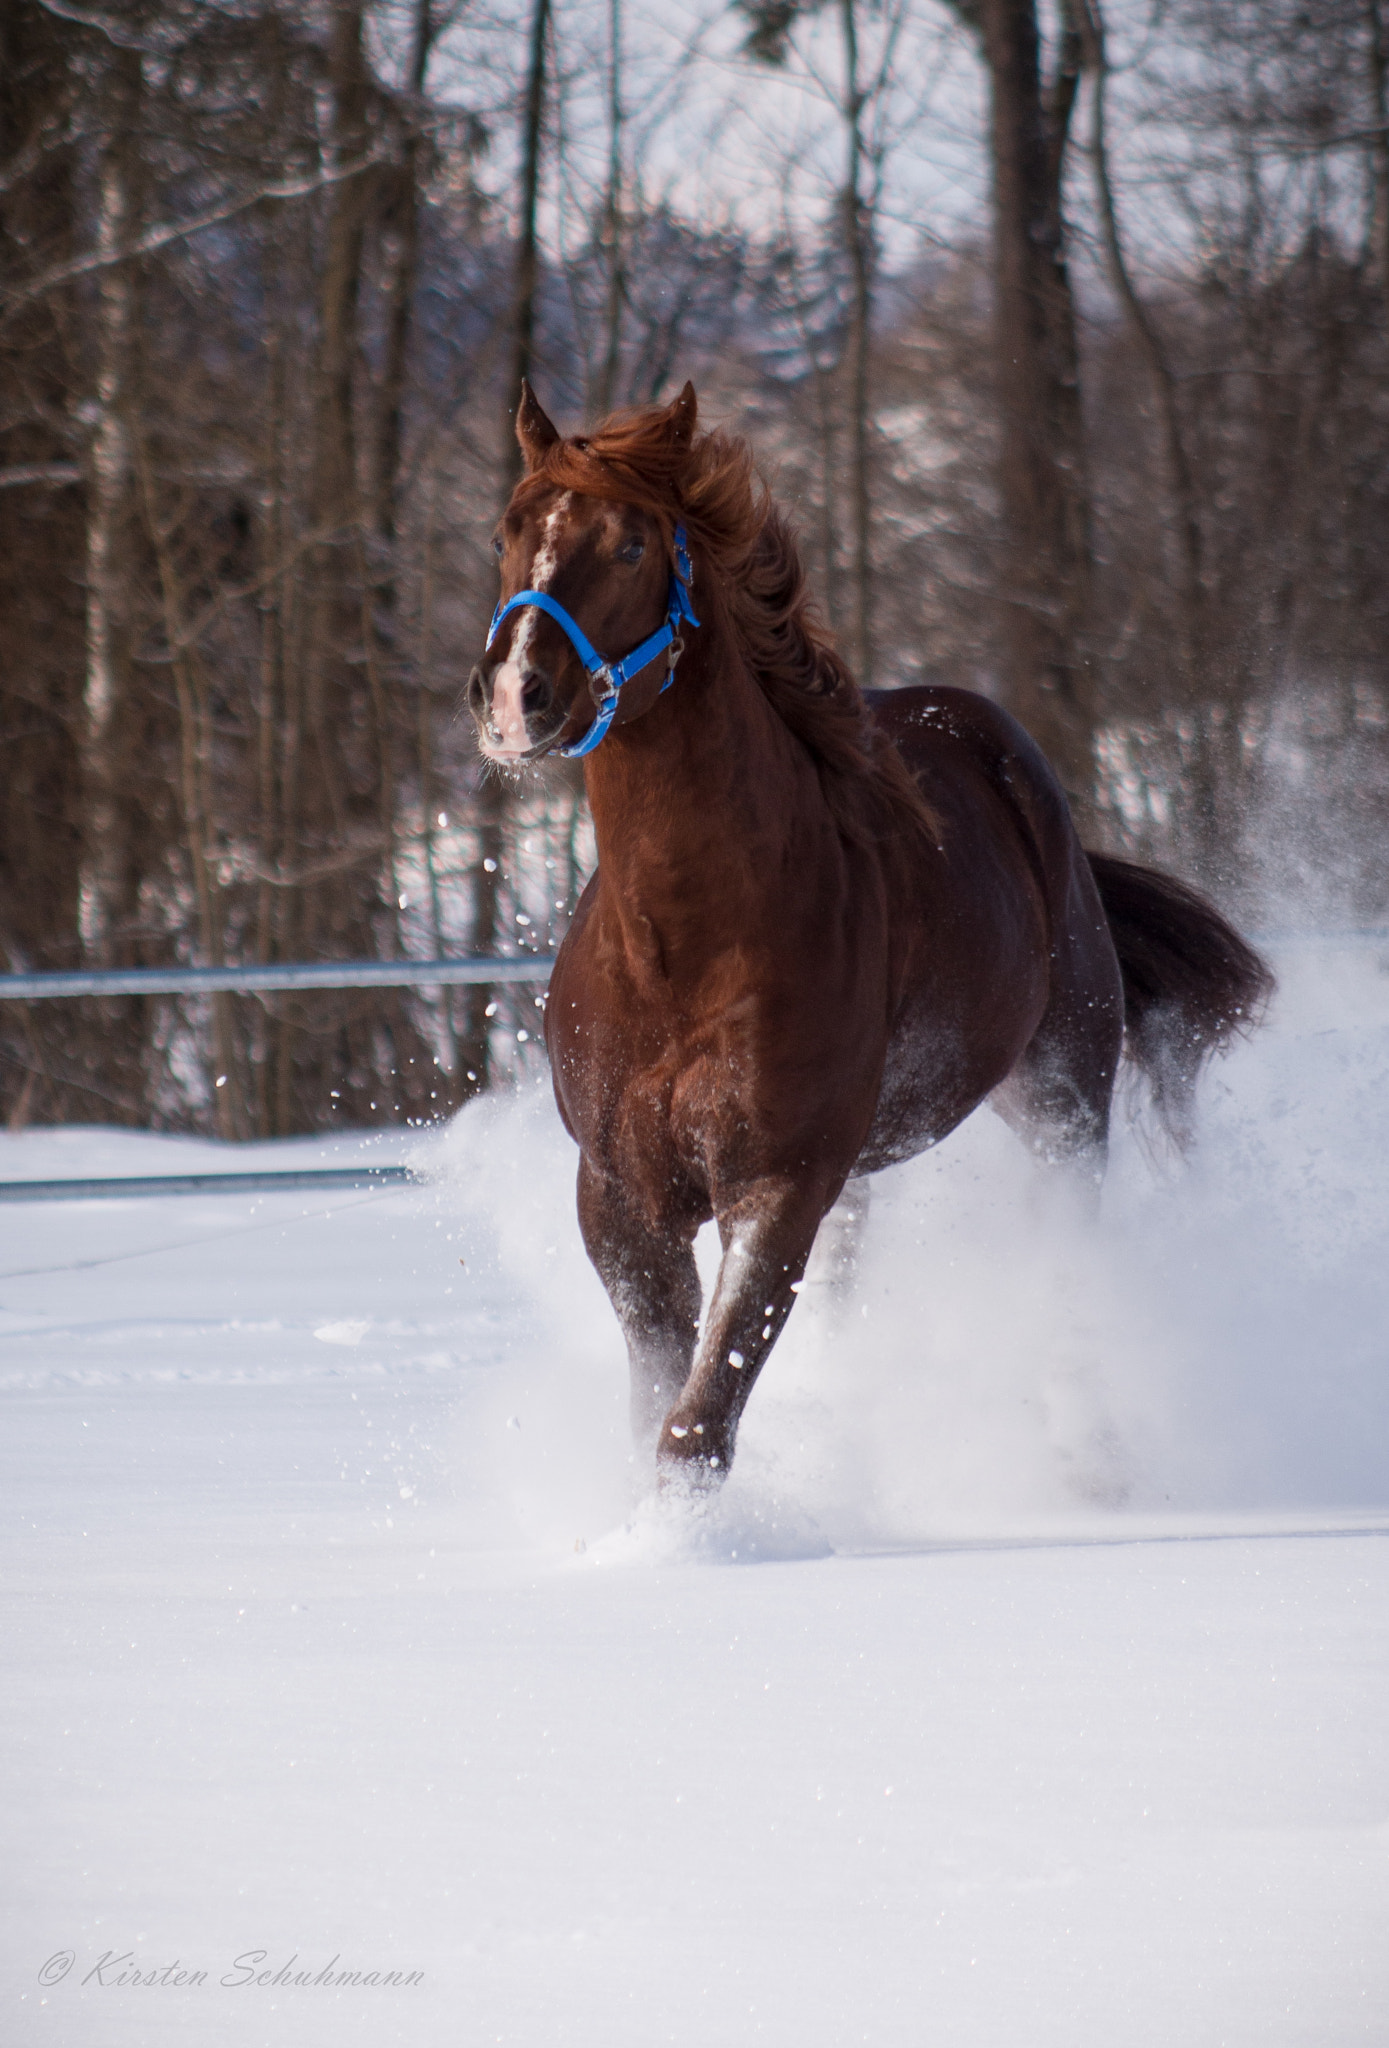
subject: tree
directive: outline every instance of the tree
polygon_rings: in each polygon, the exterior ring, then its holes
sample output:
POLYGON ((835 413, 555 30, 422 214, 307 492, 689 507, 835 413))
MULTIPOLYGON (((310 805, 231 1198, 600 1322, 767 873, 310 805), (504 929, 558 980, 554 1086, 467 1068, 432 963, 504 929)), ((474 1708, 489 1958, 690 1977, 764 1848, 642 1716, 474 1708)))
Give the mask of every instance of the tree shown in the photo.
POLYGON ((1093 575, 1091 520, 1075 314, 1068 268, 1063 208, 1063 180, 1082 57, 1080 30, 1069 5, 1063 6, 1059 42, 1050 78, 1045 77, 1035 0, 952 0, 958 14, 975 33, 989 80, 993 208, 994 368, 999 437, 998 475, 1004 547, 997 584, 1002 605, 1005 700, 1047 753, 1083 826, 1092 812, 1096 686, 1088 637, 1093 575))
MULTIPOLYGON (((870 688, 875 680, 873 502, 874 497, 871 371, 876 253, 876 217, 883 172, 883 141, 868 134, 869 113, 890 82, 905 14, 900 6, 886 9, 878 61, 866 77, 861 35, 865 0, 837 0, 836 11, 840 37, 840 71, 834 94, 836 112, 843 129, 844 173, 836 198, 834 241, 847 263, 848 283, 842 366, 846 436, 849 454, 851 651, 860 683, 870 688)), ((751 23, 744 47, 756 60, 774 66, 786 65, 795 28, 821 11, 828 0, 741 0, 742 10, 751 23)))
MULTIPOLYGON (((81 733, 85 651, 83 467, 78 463, 83 431, 74 415, 83 395, 71 295, 57 292, 26 304, 0 328, 0 749, 4 762, 4 801, 0 803, 0 968, 69 967, 77 955, 83 854, 81 733)), ((0 295, 8 298, 38 260, 51 263, 70 258, 79 226, 77 120, 62 27, 33 0, 0 7, 0 295)), ((92 1114, 100 1099, 85 1090, 80 1022, 47 1006, 11 1007, 0 1018, 0 1097, 16 1124, 33 1115, 92 1114)))
POLYGON ((101 71, 97 249, 105 264, 96 277, 96 374, 88 411, 91 420, 86 553, 87 633, 83 750, 86 787, 87 844, 83 889, 89 941, 99 958, 111 963, 126 949, 131 912, 133 869, 128 847, 127 778, 122 756, 129 725, 124 619, 132 568, 129 551, 132 475, 130 436, 136 279, 134 265, 119 256, 137 235, 141 184, 140 139, 143 62, 139 49, 116 45, 101 71))

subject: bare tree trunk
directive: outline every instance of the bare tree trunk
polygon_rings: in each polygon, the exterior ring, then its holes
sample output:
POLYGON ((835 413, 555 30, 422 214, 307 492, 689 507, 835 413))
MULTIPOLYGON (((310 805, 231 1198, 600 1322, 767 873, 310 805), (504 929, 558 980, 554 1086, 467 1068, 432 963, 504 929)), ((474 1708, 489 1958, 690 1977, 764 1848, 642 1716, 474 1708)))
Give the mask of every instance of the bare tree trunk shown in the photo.
POLYGON ((616 404, 620 363, 622 313, 626 290, 623 241, 623 180, 621 78, 621 0, 609 0, 609 67, 608 88, 609 160, 604 206, 603 241, 606 271, 605 348, 594 410, 597 417, 604 417, 616 404))
MULTIPOLYGON (((310 605, 302 574, 286 571, 280 582, 281 687, 277 714, 276 809, 270 870, 275 875, 273 945, 278 958, 289 961, 304 955, 304 890, 293 884, 292 871, 299 858, 304 810, 305 682, 310 605)), ((273 1048, 273 1081, 267 1084, 269 1134, 286 1134, 294 1128, 294 1068, 296 1039, 292 1001, 279 997, 274 1011, 273 1048)))
POLYGON ((838 455, 836 410, 823 367, 812 359, 817 429, 816 441, 820 472, 819 530, 822 559, 825 614, 831 631, 838 634, 840 619, 840 583, 837 528, 834 510, 838 491, 838 455))
MULTIPOLYGON (((130 454, 128 418, 128 383, 133 326, 134 280, 130 264, 111 262, 97 274, 97 368, 89 462, 86 577, 87 607, 83 758, 86 784, 87 840, 83 884, 84 940, 98 959, 114 959, 126 896, 121 766, 119 759, 123 656, 119 638, 123 593, 129 565, 122 557, 129 508, 130 454)), ((119 47, 111 53, 105 86, 106 118, 99 168, 98 251, 109 260, 134 239, 137 214, 136 134, 142 85, 141 56, 119 47)))
POLYGON ((378 600, 387 616, 396 612, 398 588, 398 534, 404 407, 419 260, 419 194, 421 139, 418 121, 436 29, 432 0, 415 0, 408 83, 412 105, 399 168, 387 188, 387 219, 395 229, 396 249, 387 298, 386 344, 380 388, 374 479, 374 521, 381 561, 376 572, 367 558, 365 536, 358 522, 363 645, 376 722, 381 765, 381 813, 392 939, 395 953, 402 951, 396 842, 396 782, 390 706, 395 694, 386 692, 375 612, 378 600))
MULTIPOLYGON (((0 492, 0 730, 3 734, 4 794, 0 804, 0 962, 10 971, 76 965, 87 846, 83 829, 90 796, 82 758, 87 623, 84 580, 88 509, 83 491, 67 481, 60 488, 13 488, 0 492)), ((76 150, 46 146, 65 128, 82 87, 69 62, 70 30, 35 1, 9 0, 0 10, 0 283, 7 294, 40 263, 72 258, 81 206, 76 150)), ((40 298, 7 322, 0 358, 0 469, 57 466, 73 476, 70 422, 88 383, 69 343, 91 325, 74 318, 76 291, 40 298)), ((70 1090, 61 1073, 86 1051, 104 1051, 106 1031, 93 1025, 91 1006, 0 1005, 0 1100, 14 1130, 41 1114, 56 1120, 92 1112, 91 1097, 70 1090)))
POLYGON ((1196 686, 1200 667, 1203 590, 1202 579, 1202 543, 1197 493, 1185 443, 1175 379, 1160 332, 1137 293, 1125 258, 1109 167, 1106 121, 1107 60, 1104 23, 1099 0, 1079 0, 1086 64, 1092 79, 1091 151, 1105 252, 1111 279, 1152 380, 1159 415, 1177 540, 1179 612, 1179 656, 1184 692, 1189 698, 1196 686))
MULTIPOLYGON (((271 296, 267 340, 266 412, 264 454, 264 506, 261 533, 262 560, 270 573, 259 604, 259 667, 256 706, 256 838, 258 878, 254 940, 255 958, 263 964, 273 959, 276 933, 275 872, 281 848, 278 824, 285 775, 294 773, 293 750, 286 742, 284 707, 287 676, 286 630, 290 583, 284 558, 287 541, 285 454, 286 422, 286 371, 280 310, 271 296)), ((275 1010, 262 1007, 256 1014, 257 1054, 253 1060, 256 1130, 262 1138, 274 1131, 271 1046, 278 1040, 275 1010)))
MULTIPOLYGON (((296 889, 297 940, 308 957, 371 956, 376 951, 381 853, 389 854, 389 837, 383 830, 388 734, 383 727, 368 594, 364 593, 363 503, 358 474, 358 433, 354 387, 361 346, 361 291, 367 222, 374 195, 370 180, 357 177, 332 188, 318 295, 318 342, 314 367, 310 517, 317 540, 311 562, 312 591, 303 664, 297 833, 286 833, 286 857, 320 871, 296 889)), ((371 1023, 382 1015, 381 1003, 339 999, 337 1041, 324 1027, 325 1007, 315 1008, 316 1042, 297 1032, 298 1087, 319 1098, 326 1093, 331 1065, 345 1111, 363 1118, 381 1101, 371 1023), (344 1071, 361 1077, 350 1092, 344 1071)), ((362 0, 338 0, 330 19, 328 61, 334 156, 341 164, 364 154, 369 130, 370 82, 365 53, 362 0)))
MULTIPOLYGON (((388 548, 394 548, 397 537, 404 401, 419 263, 419 189, 421 154, 418 112, 424 93, 430 56, 439 25, 432 14, 433 0, 415 0, 408 87, 412 103, 411 122, 402 145, 400 167, 393 177, 391 216, 397 239, 386 313, 386 345, 381 379, 375 471, 376 530, 388 548)), ((387 603, 394 602, 393 577, 386 592, 387 603)))
MULTIPOLYGON (((288 894, 284 931, 309 958, 375 957, 382 942, 399 947, 398 889, 394 879, 396 722, 386 685, 369 553, 371 529, 359 467, 358 379, 362 358, 362 300, 367 230, 380 190, 366 176, 337 182, 328 201, 323 258, 317 279, 318 329, 313 368, 308 499, 312 539, 303 622, 290 636, 284 695, 286 720, 297 728, 297 758, 286 766, 280 882, 288 894)), ((314 1119, 334 1099, 345 1116, 382 1118, 394 1108, 422 1051, 404 1000, 393 995, 314 999, 311 1034, 295 1021, 302 1007, 286 1001, 277 1051, 276 1118, 314 1119)), ((368 147, 375 91, 366 59, 363 0, 338 0, 329 22, 327 65, 336 163, 359 161, 368 147)))
POLYGON ((1066 30, 1055 86, 1044 90, 1034 0, 984 0, 979 12, 990 79, 995 241, 995 357, 1001 438, 999 480, 1005 538, 1003 619, 1007 702, 1046 751, 1082 823, 1090 822, 1096 694, 1085 644, 1091 595, 1091 540, 1074 312, 1065 258, 1061 198, 1065 150, 1078 73, 1078 37, 1066 30))
MULTIPOLYGON (((222 907, 214 842, 211 747, 207 702, 196 649, 189 645, 186 628, 187 613, 165 526, 160 516, 146 452, 138 442, 135 451, 149 532, 159 573, 165 630, 175 684, 179 725, 179 791, 186 847, 198 912, 198 925, 204 964, 216 966, 224 963, 222 907)), ((217 992, 211 997, 215 1062, 213 1098, 219 1134, 229 1141, 247 1136, 241 1105, 241 1085, 231 993, 217 992)))
POLYGON ((783 218, 784 258, 789 304, 809 371, 814 404, 817 483, 817 523, 824 613, 831 632, 838 635, 840 627, 839 578, 839 540, 836 518, 839 485, 837 431, 838 393, 835 387, 835 366, 826 367, 812 324, 810 294, 804 279, 792 221, 787 213, 783 218))
MULTIPOLYGON (((359 343, 359 304, 366 221, 367 182, 357 178, 333 189, 320 297, 320 331, 315 393, 313 509, 315 531, 324 536, 320 608, 311 655, 321 690, 323 665, 359 627, 353 585, 354 537, 360 511, 357 472, 357 440, 353 386, 359 343)), ((335 9, 331 27, 330 74, 334 99, 334 145, 339 161, 360 153, 366 145, 367 85, 360 5, 342 4, 335 9)), ((314 706, 320 724, 324 706, 314 706)))
MULTIPOLYGON (((469 950, 476 956, 487 957, 496 949, 508 793, 495 773, 485 773, 476 793, 474 815, 479 844, 472 879, 473 913, 469 950)), ((496 999, 495 986, 488 984, 470 987, 465 1035, 460 1048, 461 1090, 466 1096, 488 1088, 491 1077, 491 1021, 487 1012, 496 999)))
MULTIPOLYGON (((522 382, 532 376, 538 277, 537 212, 546 91, 546 50, 551 0, 534 0, 523 116, 518 232, 513 304, 513 352, 506 403, 508 420, 514 423, 522 382)), ((503 454, 503 496, 508 498, 521 472, 521 454, 513 432, 506 433, 503 454)))
MULTIPOLYGON (((288 504, 289 381, 284 326, 289 299, 283 221, 275 208, 266 217, 262 274, 265 303, 265 425, 263 447, 263 506, 260 534, 261 564, 266 577, 259 605, 259 666, 256 708, 256 836, 258 877, 254 942, 256 960, 265 964, 274 957, 277 917, 275 873, 281 849, 278 819, 290 749, 285 745, 284 704, 287 681, 287 614, 291 589, 285 557, 289 531, 288 504)), ((255 1130, 260 1137, 269 1137, 276 1128, 274 1092, 275 1062, 282 1040, 278 1010, 271 1001, 254 1012, 255 1045, 251 1056, 255 1130)), ((262 21, 266 66, 271 82, 271 132, 281 132, 284 118, 284 63, 280 19, 271 11, 262 21)))
POLYGON ((1389 309, 1389 11, 1384 0, 1364 0, 1367 35, 1367 61, 1373 123, 1371 150, 1374 192, 1373 224, 1382 293, 1389 309))
POLYGON ((845 69, 844 116, 847 130, 848 160, 843 202, 845 235, 851 264, 852 292, 847 353, 851 500, 853 517, 854 659, 859 682, 867 688, 873 685, 871 502, 869 467, 869 355, 871 340, 872 209, 862 191, 864 149, 862 129, 864 97, 860 88, 856 11, 857 0, 840 0, 845 69))
MULTIPOLYGON (((420 792, 423 844, 429 900, 432 949, 436 959, 444 956, 443 920, 436 847, 433 657, 435 610, 436 543, 439 478, 436 464, 427 471, 420 606, 417 725, 417 772, 420 792)), ((459 1089, 459 1054, 452 988, 445 986, 440 989, 440 1008, 449 1062, 448 1079, 451 1090, 459 1089)))
POLYGON ((259 688, 257 700, 257 852, 260 875, 257 894, 256 955, 261 963, 271 960, 273 867, 276 856, 276 738, 284 672, 285 518, 283 459, 285 388, 283 351, 278 318, 272 315, 267 344, 267 391, 264 472, 265 495, 262 555, 270 574, 260 601, 259 688))

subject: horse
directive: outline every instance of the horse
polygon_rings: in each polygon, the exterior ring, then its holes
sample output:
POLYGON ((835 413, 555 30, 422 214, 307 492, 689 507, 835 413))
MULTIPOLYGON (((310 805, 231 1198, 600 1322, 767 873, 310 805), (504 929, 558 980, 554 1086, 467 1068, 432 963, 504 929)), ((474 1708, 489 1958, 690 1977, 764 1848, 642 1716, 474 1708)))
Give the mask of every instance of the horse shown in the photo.
POLYGON ((1201 895, 1168 874, 1083 850, 1058 780, 1024 728, 991 700, 960 688, 927 686, 862 693, 813 610, 795 538, 740 438, 700 428, 690 384, 671 404, 614 415, 587 435, 562 438, 527 385, 516 418, 525 469, 495 532, 502 596, 466 693, 485 759, 503 773, 552 753, 581 758, 599 858, 555 961, 544 1016, 558 1112, 579 1149, 578 1214, 586 1251, 606 1287, 630 1356, 633 1428, 665 1484, 712 1490, 729 1472, 740 1416, 792 1309, 818 1229, 847 1182, 933 1147, 987 1099, 1045 1162, 1098 1190, 1117 1071, 1124 1046, 1179 1140, 1202 1061, 1255 1022, 1273 984, 1264 962, 1201 895), (704 1313, 693 1240, 712 1217, 722 1246, 717 1280, 704 1313))

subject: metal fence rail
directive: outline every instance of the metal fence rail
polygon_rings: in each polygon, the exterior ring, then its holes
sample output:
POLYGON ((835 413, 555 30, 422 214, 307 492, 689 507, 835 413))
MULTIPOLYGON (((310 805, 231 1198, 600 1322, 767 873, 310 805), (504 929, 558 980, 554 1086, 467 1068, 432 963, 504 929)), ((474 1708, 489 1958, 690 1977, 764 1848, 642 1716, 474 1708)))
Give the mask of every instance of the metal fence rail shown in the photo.
POLYGON ((287 1169, 268 1168, 255 1172, 211 1172, 153 1176, 118 1175, 98 1178, 0 1182, 0 1204, 80 1200, 164 1197, 192 1194, 237 1194, 334 1189, 348 1190, 420 1184, 420 1177, 410 1166, 393 1164, 363 1167, 287 1169))
POLYGON ((193 995, 220 992, 263 992, 313 989, 540 983, 548 980, 554 954, 499 958, 418 959, 187 968, 149 968, 0 975, 0 1000, 42 1000, 97 995, 193 995))
MULTIPOLYGON (((0 1000, 34 1001, 89 996, 142 995, 195 995, 347 988, 436 987, 451 985, 531 984, 548 982, 553 954, 524 956, 311 963, 203 968, 155 968, 0 975, 0 1000)), ((0 1182, 0 1204, 210 1194, 239 1194, 334 1189, 370 1189, 418 1182, 418 1176, 405 1165, 347 1167, 113 1177, 0 1182)))
MULTIPOLYGON (((554 953, 515 956, 302 963, 185 968, 167 967, 85 971, 0 974, 0 1000, 34 1001, 97 995, 195 995, 222 992, 244 993, 346 988, 439 987, 452 985, 535 984, 547 981, 555 960, 554 953)), ((1358 928, 1317 932, 1273 931, 1249 933, 1253 943, 1286 949, 1389 945, 1389 928, 1358 928)))
MULTIPOLYGON (((524 956, 311 963, 203 968, 160 968, 0 975, 0 1000, 28 1001, 100 995, 196 995, 227 991, 241 993, 320 989, 540 983, 549 980, 554 954, 524 956)), ((0 1183, 0 1204, 210 1194, 242 1194, 338 1189, 367 1189, 416 1183, 420 1178, 408 1165, 391 1165, 130 1176, 0 1183)), ((1277 950, 1325 946, 1389 946, 1389 927, 1315 932, 1262 932, 1250 934, 1254 942, 1277 950)))
MULTIPOLYGON (((553 953, 515 956, 302 963, 185 968, 167 967, 85 971, 0 974, 0 1000, 34 1001, 87 996, 146 995, 195 995, 222 992, 244 993, 346 988, 439 987, 452 985, 537 984, 548 980, 556 957, 553 953)), ((1360 928, 1314 932, 1277 931, 1249 933, 1253 943, 1290 949, 1389 945, 1389 928, 1360 928)))

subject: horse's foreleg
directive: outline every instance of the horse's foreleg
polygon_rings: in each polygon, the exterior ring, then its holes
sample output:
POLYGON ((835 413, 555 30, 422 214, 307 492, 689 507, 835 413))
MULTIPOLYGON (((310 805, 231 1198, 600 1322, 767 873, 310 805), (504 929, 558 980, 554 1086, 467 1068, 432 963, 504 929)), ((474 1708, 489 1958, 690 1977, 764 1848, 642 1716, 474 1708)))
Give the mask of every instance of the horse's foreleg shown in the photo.
POLYGON ((607 1290, 627 1345, 631 1376, 632 1431, 639 1442, 650 1444, 663 1418, 686 1384, 695 1348, 701 1305, 701 1293, 693 1250, 693 1229, 653 1231, 648 1222, 634 1213, 617 1181, 603 1177, 581 1162, 578 1190, 579 1219, 588 1254, 607 1290))
POLYGON ((685 1468, 705 1483, 719 1483, 731 1463, 738 1422, 758 1374, 790 1311, 821 1220, 835 1189, 815 1183, 807 1186, 789 1178, 768 1178, 754 1185, 718 1219, 724 1251, 697 1356, 683 1391, 661 1425, 657 1458, 664 1469, 685 1468))

